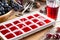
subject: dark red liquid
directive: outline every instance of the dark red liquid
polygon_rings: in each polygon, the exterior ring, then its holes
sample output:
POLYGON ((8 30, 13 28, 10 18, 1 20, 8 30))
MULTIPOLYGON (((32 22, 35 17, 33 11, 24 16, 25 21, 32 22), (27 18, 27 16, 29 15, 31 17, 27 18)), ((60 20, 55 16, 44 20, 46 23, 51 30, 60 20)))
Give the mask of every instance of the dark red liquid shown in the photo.
POLYGON ((31 30, 29 27, 26 27, 22 29, 24 32, 27 32, 31 30))
POLYGON ((58 8, 60 7, 53 7, 55 8, 47 6, 47 16, 51 18, 56 20, 58 12, 58 8))
POLYGON ((15 25, 21 22, 17 21, 19 20, 13 22, 15 25))
POLYGON ((32 24, 32 22, 28 21, 25 23, 28 25, 32 24))
POLYGON ((21 31, 18 31, 14 33, 17 35, 17 36, 23 34, 21 31))
POLYGON ((37 28, 38 26, 37 27, 34 23, 34 25, 29 26, 33 29, 37 28))
POLYGON ((35 23, 39 21, 38 19, 33 19, 32 21, 35 23))
POLYGON ((13 24, 9 23, 4 25, 7 27, 13 26, 11 25, 13 24))
POLYGON ((1 33, 4 35, 9 32, 11 32, 9 30, 5 29, 6 30, 2 30, 1 33))
POLYGON ((37 23, 39 26, 43 26, 45 24, 43 22, 39 22, 37 23))
POLYGON ((24 27, 26 25, 22 24, 18 24, 17 26, 20 28, 24 27))
POLYGON ((8 40, 9 39, 15 37, 12 33, 9 34, 5 36, 8 40))
POLYGON ((35 17, 41 16, 38 14, 34 14, 35 17))
POLYGON ((51 21, 47 19, 43 21, 45 22, 46 23, 52 22, 51 21))
POLYGON ((29 16, 26 18, 30 19, 35 18, 33 16, 29 16))

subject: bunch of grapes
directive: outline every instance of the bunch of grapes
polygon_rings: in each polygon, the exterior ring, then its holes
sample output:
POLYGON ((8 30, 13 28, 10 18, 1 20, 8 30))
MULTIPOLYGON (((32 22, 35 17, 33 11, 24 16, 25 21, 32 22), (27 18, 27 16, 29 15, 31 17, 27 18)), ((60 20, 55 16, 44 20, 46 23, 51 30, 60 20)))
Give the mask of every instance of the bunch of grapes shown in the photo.
POLYGON ((13 10, 18 11, 19 10, 20 11, 24 9, 23 6, 18 4, 12 0, 0 0, 0 16, 6 14, 8 12, 12 9, 15 9, 13 10))
POLYGON ((10 7, 6 1, 0 1, 0 15, 2 15, 10 11, 11 9, 11 5, 10 7))
POLYGON ((50 34, 47 34, 45 39, 43 40, 60 40, 60 34, 56 33, 57 34, 53 34, 49 33, 50 34))

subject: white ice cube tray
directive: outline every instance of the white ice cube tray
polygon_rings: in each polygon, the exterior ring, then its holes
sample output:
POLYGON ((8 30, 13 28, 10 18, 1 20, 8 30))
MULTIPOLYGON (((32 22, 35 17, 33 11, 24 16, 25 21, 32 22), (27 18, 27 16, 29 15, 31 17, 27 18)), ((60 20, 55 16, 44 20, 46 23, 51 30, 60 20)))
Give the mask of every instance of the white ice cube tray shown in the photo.
POLYGON ((16 18, 8 21, 6 22, 4 22, 0 24, 0 36, 5 40, 17 40, 23 38, 36 32, 46 28, 54 24, 56 22, 52 19, 51 19, 48 17, 44 15, 37 11, 27 14, 25 14, 22 16, 16 18))

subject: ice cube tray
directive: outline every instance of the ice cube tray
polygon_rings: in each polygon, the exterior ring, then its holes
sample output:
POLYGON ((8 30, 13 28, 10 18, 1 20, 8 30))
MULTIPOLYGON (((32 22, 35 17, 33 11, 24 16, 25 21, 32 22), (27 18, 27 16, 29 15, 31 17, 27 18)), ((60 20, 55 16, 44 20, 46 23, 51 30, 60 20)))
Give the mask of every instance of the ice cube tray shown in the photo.
POLYGON ((48 27, 54 24, 56 22, 52 19, 51 19, 48 17, 44 15, 37 11, 27 14, 25 14, 22 16, 16 18, 8 21, 6 22, 1 23, 0 26, 0 36, 5 40, 17 40, 23 38, 36 32, 48 27))

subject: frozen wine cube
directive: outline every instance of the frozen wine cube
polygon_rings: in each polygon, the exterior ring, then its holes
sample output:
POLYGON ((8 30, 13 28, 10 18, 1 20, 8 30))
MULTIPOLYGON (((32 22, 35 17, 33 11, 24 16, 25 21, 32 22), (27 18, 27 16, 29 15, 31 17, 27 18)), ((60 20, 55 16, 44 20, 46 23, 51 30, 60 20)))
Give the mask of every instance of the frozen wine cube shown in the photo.
POLYGON ((45 20, 43 21, 47 23, 51 22, 51 21, 47 19, 45 20))
POLYGON ((37 28, 39 26, 35 25, 31 25, 30 27, 33 29, 37 28))
POLYGON ((10 38, 16 37, 11 33, 7 34, 5 37, 8 39, 12 39, 10 38))
POLYGON ((22 29, 24 32, 27 32, 31 30, 30 28, 26 27, 22 29))
POLYGON ((43 22, 39 22, 37 23, 39 26, 43 26, 45 24, 43 22))
POLYGON ((12 31, 19 29, 18 28, 14 26, 13 26, 9 29, 12 31))
POLYGON ((26 22, 24 22, 28 25, 32 24, 32 22, 28 21, 26 22))
POLYGON ((26 18, 30 19, 35 18, 33 16, 29 16, 26 18))
POLYGON ((35 17, 41 16, 38 14, 34 14, 35 17))
POLYGON ((20 28, 24 27, 26 25, 22 24, 18 24, 17 26, 20 28))
POLYGON ((23 34, 21 31, 17 31, 15 32, 14 32, 17 36, 23 34))
POLYGON ((4 35, 9 32, 11 32, 7 29, 5 29, 0 32, 4 35))
POLYGON ((38 19, 33 19, 32 21, 35 23, 39 21, 38 19))
POLYGON ((1 30, 5 28, 2 24, 0 27, 0 31, 1 30))
POLYGON ((11 25, 13 24, 9 23, 4 25, 7 27, 13 26, 11 25))
POLYGON ((21 23, 19 21, 15 21, 12 23, 16 24, 21 23))
POLYGON ((23 18, 19 20, 23 21, 26 21, 28 19, 25 18, 23 18))

